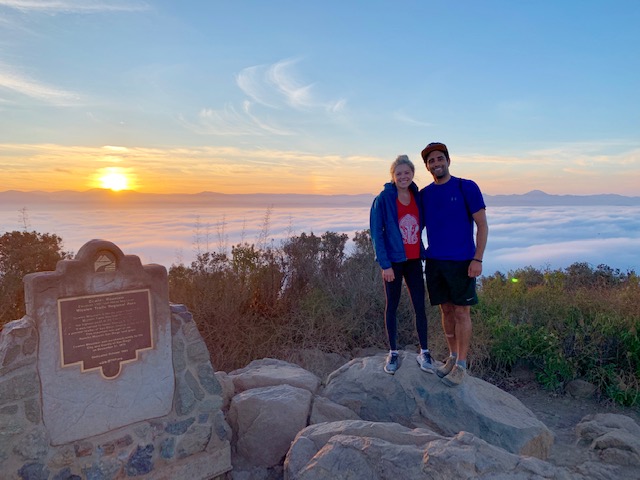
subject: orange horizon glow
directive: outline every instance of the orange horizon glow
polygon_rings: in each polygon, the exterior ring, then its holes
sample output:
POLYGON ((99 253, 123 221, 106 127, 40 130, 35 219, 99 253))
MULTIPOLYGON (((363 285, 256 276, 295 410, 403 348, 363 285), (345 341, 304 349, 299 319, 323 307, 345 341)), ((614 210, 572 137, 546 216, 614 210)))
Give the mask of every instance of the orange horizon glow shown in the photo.
MULTIPOLYGON (((322 155, 305 152, 277 151, 215 147, 183 147, 163 148, 108 146, 68 146, 48 144, 0 144, 3 154, 3 180, 0 190, 55 192, 69 190, 80 192, 96 188, 158 194, 185 194, 209 191, 227 194, 253 193, 337 195, 378 194, 389 179, 388 167, 393 159, 366 155, 356 156, 322 155)), ((613 194, 636 196, 640 173, 636 166, 636 149, 589 162, 586 153, 573 160, 571 151, 546 157, 537 152, 525 153, 520 157, 502 156, 457 155, 452 168, 452 175, 473 179, 485 194, 523 194, 533 190, 541 190, 549 194, 591 195, 596 194, 613 194), (564 168, 554 170, 557 175, 549 176, 548 171, 558 163, 557 157, 563 159, 564 168), (603 185, 601 171, 606 169, 609 181, 603 185), (579 164, 587 162, 590 168, 579 168, 579 164)), ((421 188, 432 182, 431 176, 417 160, 419 154, 410 155, 416 166, 415 182, 421 188)))

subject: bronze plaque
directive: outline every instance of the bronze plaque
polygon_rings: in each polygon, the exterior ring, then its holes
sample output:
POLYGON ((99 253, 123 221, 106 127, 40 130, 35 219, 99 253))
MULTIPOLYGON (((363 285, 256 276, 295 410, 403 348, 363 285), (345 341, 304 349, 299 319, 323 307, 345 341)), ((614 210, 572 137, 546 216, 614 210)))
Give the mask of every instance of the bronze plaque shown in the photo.
POLYGON ((151 306, 150 291, 146 289, 132 291, 76 297, 58 300, 60 342, 62 368, 80 363, 82 372, 100 368, 103 376, 109 379, 117 377, 121 370, 121 364, 137 361, 139 352, 153 348, 151 306))

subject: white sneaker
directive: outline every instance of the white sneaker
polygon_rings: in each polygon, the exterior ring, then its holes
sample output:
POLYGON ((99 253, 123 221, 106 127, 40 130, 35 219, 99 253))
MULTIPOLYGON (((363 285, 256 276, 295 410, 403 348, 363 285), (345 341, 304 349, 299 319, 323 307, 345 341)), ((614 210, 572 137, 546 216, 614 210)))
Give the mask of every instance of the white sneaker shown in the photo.
POLYGON ((435 373, 436 367, 433 365, 431 357, 429 352, 424 352, 426 353, 421 353, 417 355, 416 360, 420 367, 420 369, 428 373, 435 373))
POLYGON ((392 375, 396 372, 399 367, 399 355, 396 353, 389 353, 388 357, 387 355, 387 360, 384 367, 384 371, 392 375))

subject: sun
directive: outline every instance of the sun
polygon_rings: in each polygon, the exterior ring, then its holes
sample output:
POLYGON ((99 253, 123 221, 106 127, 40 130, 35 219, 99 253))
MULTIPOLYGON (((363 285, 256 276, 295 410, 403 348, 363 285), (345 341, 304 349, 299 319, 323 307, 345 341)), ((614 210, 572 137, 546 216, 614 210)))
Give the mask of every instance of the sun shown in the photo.
POLYGON ((109 189, 113 191, 119 191, 128 189, 129 185, 129 181, 127 175, 121 171, 115 169, 111 169, 100 176, 99 180, 101 187, 105 189, 109 189))
POLYGON ((110 189, 114 191, 118 191, 127 189, 128 183, 127 179, 125 175, 120 173, 109 173, 104 175, 100 178, 101 186, 106 189, 110 189))

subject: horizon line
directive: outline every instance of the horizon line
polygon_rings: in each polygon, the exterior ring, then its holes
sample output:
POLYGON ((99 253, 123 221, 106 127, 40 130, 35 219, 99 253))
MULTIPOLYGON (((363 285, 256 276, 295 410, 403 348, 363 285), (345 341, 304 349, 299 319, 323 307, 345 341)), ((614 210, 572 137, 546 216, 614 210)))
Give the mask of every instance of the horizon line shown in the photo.
MULTIPOLYGON (((296 193, 292 192, 278 193, 259 192, 241 193, 226 193, 208 190, 196 192, 174 192, 170 193, 152 192, 147 192, 131 189, 113 189, 96 187, 84 190, 54 190, 50 191, 44 190, 20 190, 12 189, 0 191, 0 194, 16 193, 19 194, 83 194, 95 192, 104 193, 112 195, 131 194, 158 196, 176 196, 210 194, 225 196, 249 196, 253 195, 274 196, 301 196, 330 197, 347 196, 351 197, 362 196, 375 196, 379 193, 335 193, 331 194, 315 193, 296 193)), ((566 194, 551 194, 539 189, 535 189, 524 193, 509 193, 489 194, 483 192, 483 196, 491 197, 514 196, 543 195, 553 197, 587 197, 610 196, 634 199, 640 199, 640 196, 625 195, 617 193, 566 194)))

